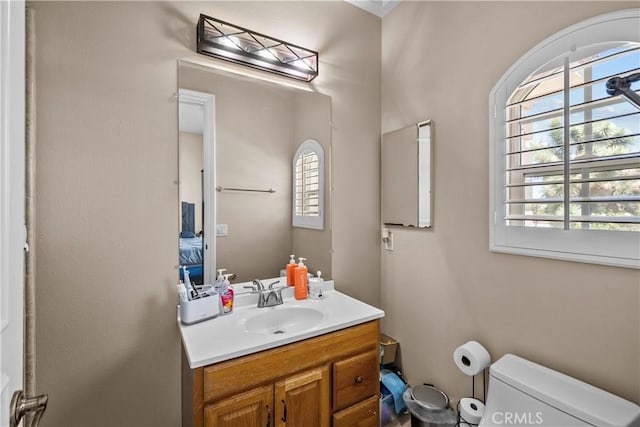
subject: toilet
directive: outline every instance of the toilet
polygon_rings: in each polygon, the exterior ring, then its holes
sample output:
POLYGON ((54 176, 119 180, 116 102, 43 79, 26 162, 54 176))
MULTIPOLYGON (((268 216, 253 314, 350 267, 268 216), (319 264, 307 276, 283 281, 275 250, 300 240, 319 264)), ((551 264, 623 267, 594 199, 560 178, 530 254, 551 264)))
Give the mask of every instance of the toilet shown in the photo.
POLYGON ((487 400, 485 410, 478 426, 550 426, 559 427, 582 426, 631 426, 640 427, 640 406, 571 377, 511 354, 507 354, 491 365, 487 400))

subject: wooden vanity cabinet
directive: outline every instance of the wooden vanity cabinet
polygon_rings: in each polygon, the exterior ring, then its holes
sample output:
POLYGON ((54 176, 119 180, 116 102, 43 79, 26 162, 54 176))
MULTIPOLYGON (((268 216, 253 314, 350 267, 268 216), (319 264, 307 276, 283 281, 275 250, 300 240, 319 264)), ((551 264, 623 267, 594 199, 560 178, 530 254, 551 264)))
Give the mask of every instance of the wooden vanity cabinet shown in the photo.
POLYGON ((379 423, 378 395, 379 387, 379 320, 369 322, 320 336, 199 368, 190 369, 183 354, 182 393, 182 427, 348 427, 377 427, 379 423))

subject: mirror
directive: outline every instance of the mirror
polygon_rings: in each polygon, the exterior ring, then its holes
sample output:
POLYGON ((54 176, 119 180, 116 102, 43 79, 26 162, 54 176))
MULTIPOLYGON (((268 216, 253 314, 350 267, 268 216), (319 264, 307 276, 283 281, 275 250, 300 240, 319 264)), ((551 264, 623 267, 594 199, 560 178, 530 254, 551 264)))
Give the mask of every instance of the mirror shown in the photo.
POLYGON ((292 226, 292 201, 295 153, 304 141, 313 140, 321 144, 325 153, 324 170, 325 182, 330 184, 331 99, 324 95, 222 71, 181 60, 178 64, 178 81, 180 97, 179 129, 180 213, 186 212, 187 218, 182 221, 180 243, 180 263, 194 261, 187 267, 196 271, 202 266, 202 279, 206 284, 215 281, 215 268, 223 268, 235 275, 234 283, 280 276, 291 254, 309 259, 306 263, 311 273, 321 270, 323 277, 331 278, 330 229, 330 185, 324 186, 324 229, 320 230, 292 226), (202 260, 185 258, 191 247, 202 254, 202 260), (211 113, 207 112, 204 100, 209 95, 212 100, 211 113), (184 94, 202 98, 191 107, 184 105, 194 100, 184 94), (195 238, 188 233, 189 221, 193 221, 195 238), (194 119, 182 113, 183 109, 198 117, 194 119), (203 126, 195 127, 188 123, 200 121, 203 126), (206 136, 209 122, 211 135, 209 143, 206 136))
POLYGON ((432 148, 433 150, 432 121, 425 121, 417 124, 384 134, 382 141, 382 217, 384 226, 398 226, 424 228, 432 228, 432 148))

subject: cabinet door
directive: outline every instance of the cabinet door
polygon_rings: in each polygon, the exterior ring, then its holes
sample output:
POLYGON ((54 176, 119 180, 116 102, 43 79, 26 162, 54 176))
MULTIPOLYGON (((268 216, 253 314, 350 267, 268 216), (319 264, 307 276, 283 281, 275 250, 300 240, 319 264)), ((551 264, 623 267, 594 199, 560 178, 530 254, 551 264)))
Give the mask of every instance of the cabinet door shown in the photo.
POLYGON ((379 409, 379 401, 377 396, 374 396, 366 400, 334 414, 333 419, 333 427, 378 427, 380 424, 379 409))
POLYGON ((324 366, 289 377, 276 383, 275 388, 275 426, 280 427, 329 427, 331 414, 330 399, 330 371, 328 366, 324 366))
POLYGON ((207 405, 204 410, 204 427, 268 427, 272 425, 273 388, 271 384, 245 392, 213 404, 207 405))

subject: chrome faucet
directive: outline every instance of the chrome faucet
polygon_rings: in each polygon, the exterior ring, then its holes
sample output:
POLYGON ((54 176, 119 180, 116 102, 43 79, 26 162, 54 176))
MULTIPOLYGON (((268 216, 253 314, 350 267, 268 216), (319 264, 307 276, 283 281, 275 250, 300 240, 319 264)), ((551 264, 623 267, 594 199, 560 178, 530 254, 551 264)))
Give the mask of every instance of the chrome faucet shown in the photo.
POLYGON ((283 304, 282 291, 286 286, 279 287, 274 289, 274 285, 279 284, 281 281, 276 281, 268 285, 267 289, 259 279, 254 279, 251 286, 243 286, 248 289, 252 289, 252 293, 258 293, 258 300, 257 307, 262 308, 271 307, 283 304))

